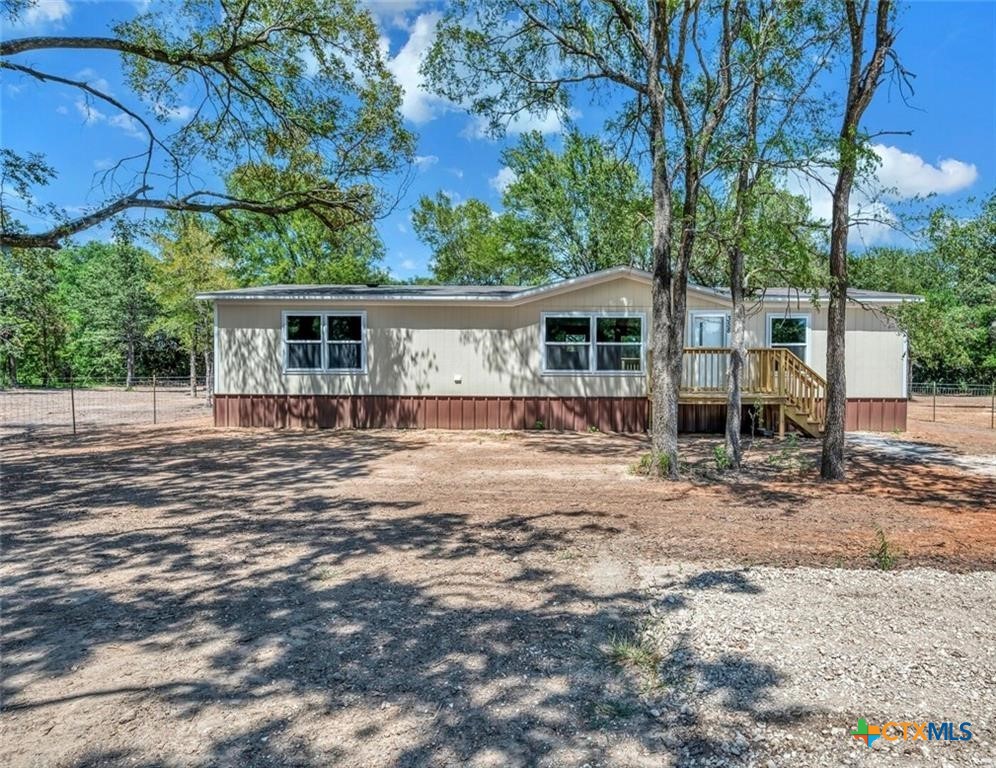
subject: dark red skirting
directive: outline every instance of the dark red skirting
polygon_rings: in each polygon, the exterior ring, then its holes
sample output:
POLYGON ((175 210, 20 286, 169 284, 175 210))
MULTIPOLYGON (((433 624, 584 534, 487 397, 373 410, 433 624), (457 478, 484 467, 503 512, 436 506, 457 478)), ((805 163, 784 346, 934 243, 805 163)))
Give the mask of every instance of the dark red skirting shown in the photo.
MULTIPOLYGON (((646 398, 606 397, 394 396, 368 396, 214 395, 214 422, 216 426, 239 427, 354 429, 384 428, 393 429, 535 429, 539 421, 546 430, 588 431, 592 426, 603 432, 639 433, 647 430, 650 407, 646 398)), ((847 430, 889 431, 906 428, 906 400, 876 398, 848 400, 847 430)), ((679 407, 679 430, 683 432, 722 432, 725 427, 725 404, 684 404, 679 407)))
POLYGON ((643 398, 595 398, 419 396, 320 396, 216 395, 214 403, 215 426, 305 428, 496 429, 535 429, 539 421, 546 430, 587 431, 593 426, 604 432, 645 432, 649 412, 647 400, 643 398))

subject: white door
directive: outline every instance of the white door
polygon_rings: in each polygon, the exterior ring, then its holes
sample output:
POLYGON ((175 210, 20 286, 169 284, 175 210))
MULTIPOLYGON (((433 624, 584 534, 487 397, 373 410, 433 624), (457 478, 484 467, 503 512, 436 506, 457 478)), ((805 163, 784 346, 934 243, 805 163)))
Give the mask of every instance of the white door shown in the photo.
POLYGON ((695 347, 703 347, 722 348, 727 346, 727 316, 721 313, 717 314, 703 314, 697 313, 692 315, 692 324, 690 346, 695 347))
POLYGON ((719 351, 727 349, 729 338, 729 316, 722 312, 693 312, 690 317, 689 328, 689 348, 711 348, 717 351, 686 354, 683 375, 683 383, 686 388, 702 390, 721 390, 726 388, 726 374, 728 363, 728 353, 719 351))

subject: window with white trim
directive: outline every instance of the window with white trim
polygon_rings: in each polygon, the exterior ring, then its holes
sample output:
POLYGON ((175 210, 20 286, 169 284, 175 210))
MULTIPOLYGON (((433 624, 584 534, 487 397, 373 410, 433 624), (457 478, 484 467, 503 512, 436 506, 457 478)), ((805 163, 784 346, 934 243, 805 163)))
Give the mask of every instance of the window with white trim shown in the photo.
POLYGON ((643 371, 644 349, 644 315, 595 313, 573 313, 564 315, 548 314, 542 316, 543 370, 550 373, 639 373, 643 371))
POLYGON ((768 326, 769 346, 776 348, 785 348, 804 362, 808 362, 808 347, 810 318, 808 314, 768 314, 768 326))
POLYGON ((365 312, 338 312, 285 312, 283 325, 285 354, 284 367, 287 372, 363 372, 366 368, 365 312))

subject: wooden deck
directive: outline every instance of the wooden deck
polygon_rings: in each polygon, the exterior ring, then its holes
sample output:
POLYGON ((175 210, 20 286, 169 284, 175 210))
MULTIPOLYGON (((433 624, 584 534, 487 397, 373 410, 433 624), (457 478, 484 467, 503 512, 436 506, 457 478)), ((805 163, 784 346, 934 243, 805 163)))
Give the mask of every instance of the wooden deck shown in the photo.
MULTIPOLYGON (((772 406, 777 410, 779 434, 785 434, 786 421, 790 421, 807 434, 816 437, 821 434, 825 423, 826 381, 815 371, 785 348, 753 348, 748 350, 746 366, 742 378, 742 401, 745 406, 754 405, 772 406)), ((683 404, 721 405, 726 403, 730 350, 723 348, 686 348, 683 355, 681 389, 678 401, 683 404)))

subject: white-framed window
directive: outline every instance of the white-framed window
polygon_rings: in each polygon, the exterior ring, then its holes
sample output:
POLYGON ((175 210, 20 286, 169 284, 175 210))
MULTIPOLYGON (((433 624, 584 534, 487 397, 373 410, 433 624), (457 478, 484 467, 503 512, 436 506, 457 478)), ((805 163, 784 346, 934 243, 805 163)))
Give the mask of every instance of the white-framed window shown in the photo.
POLYGON ((367 369, 366 314, 362 311, 325 311, 321 312, 289 310, 282 313, 284 357, 284 371, 289 373, 320 372, 334 372, 365 373, 367 369))
POLYGON ((688 346, 698 348, 728 348, 730 344, 730 313, 722 310, 691 310, 689 314, 688 327, 688 346))
POLYGON ((767 313, 767 346, 774 348, 786 348, 804 362, 809 364, 811 341, 811 317, 809 313, 767 313))
POLYGON ((549 374, 641 374, 645 369, 646 327, 645 315, 641 313, 613 312, 574 312, 556 313, 541 314, 542 371, 549 374))

